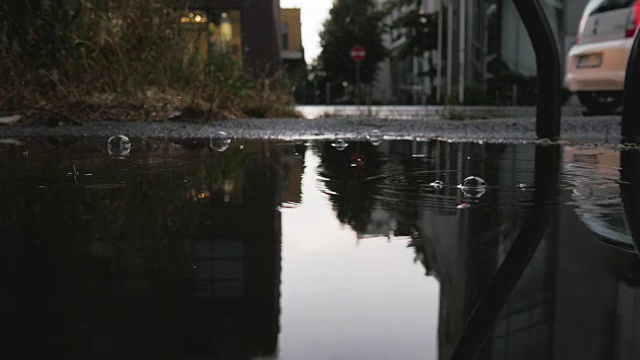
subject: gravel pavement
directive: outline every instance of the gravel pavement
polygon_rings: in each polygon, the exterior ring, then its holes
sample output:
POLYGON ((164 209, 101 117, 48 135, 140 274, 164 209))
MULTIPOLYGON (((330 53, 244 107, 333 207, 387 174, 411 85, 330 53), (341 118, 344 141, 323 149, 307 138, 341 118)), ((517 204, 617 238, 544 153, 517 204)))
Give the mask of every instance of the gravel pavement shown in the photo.
MULTIPOLYGON (((172 122, 153 123, 147 122, 94 122, 79 126, 67 125, 52 127, 43 125, 21 126, 0 126, 0 140, 5 142, 24 137, 106 137, 122 134, 132 138, 187 139, 199 139, 214 136, 220 131, 224 131, 232 138, 256 139, 260 138, 293 140, 294 139, 332 139, 338 137, 352 139, 363 138, 374 129, 379 130, 386 139, 418 139, 423 140, 434 139, 456 141, 499 143, 535 142, 535 118, 509 118, 472 120, 410 119, 403 120, 372 118, 349 118, 301 119, 242 119, 203 124, 172 122)), ((564 143, 616 144, 620 142, 620 116, 605 116, 583 117, 563 117, 562 122, 562 137, 564 143)))

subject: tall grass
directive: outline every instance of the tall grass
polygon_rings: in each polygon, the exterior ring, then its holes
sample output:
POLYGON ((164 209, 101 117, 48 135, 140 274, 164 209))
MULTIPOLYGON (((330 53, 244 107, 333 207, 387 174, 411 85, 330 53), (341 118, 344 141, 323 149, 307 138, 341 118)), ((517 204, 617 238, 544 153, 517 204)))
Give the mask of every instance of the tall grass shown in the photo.
POLYGON ((280 88, 278 76, 255 78, 236 60, 226 53, 210 53, 194 50, 194 41, 205 29, 198 29, 181 24, 180 19, 185 13, 184 9, 173 8, 162 0, 139 0, 123 1, 116 5, 99 7, 101 0, 42 0, 41 8, 26 20, 24 29, 17 36, 9 31, 11 19, 5 18, 0 39, 0 111, 25 111, 43 109, 54 112, 60 111, 82 117, 115 118, 162 118, 171 113, 181 112, 191 118, 213 119, 241 117, 287 116, 292 113, 293 100, 291 95, 280 88))

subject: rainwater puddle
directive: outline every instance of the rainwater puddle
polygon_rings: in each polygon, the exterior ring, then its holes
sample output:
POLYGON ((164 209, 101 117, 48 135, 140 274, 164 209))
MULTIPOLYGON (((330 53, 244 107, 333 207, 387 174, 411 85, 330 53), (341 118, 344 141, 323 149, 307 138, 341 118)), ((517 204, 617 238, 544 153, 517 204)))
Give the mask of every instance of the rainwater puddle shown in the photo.
POLYGON ((640 199, 640 153, 595 148, 585 149, 550 146, 471 144, 406 141, 320 141, 302 142, 217 140, 170 142, 133 139, 107 148, 107 139, 74 141, 27 141, 0 143, 0 231, 8 282, 6 303, 11 353, 23 358, 43 357, 117 359, 472 359, 546 359, 635 359, 640 353, 640 265, 637 252, 640 199), (28 342, 39 346, 16 346, 28 342))

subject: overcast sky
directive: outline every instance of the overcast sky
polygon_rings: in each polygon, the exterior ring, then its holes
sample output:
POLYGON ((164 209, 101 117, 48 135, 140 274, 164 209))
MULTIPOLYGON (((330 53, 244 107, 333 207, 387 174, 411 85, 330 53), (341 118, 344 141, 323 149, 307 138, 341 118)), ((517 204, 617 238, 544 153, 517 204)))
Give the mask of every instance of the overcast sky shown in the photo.
POLYGON ((319 33, 321 31, 323 22, 327 19, 329 11, 332 6, 332 0, 280 0, 280 4, 282 8, 301 8, 302 36, 302 40, 305 51, 305 58, 308 64, 318 56, 321 50, 320 44, 319 33))

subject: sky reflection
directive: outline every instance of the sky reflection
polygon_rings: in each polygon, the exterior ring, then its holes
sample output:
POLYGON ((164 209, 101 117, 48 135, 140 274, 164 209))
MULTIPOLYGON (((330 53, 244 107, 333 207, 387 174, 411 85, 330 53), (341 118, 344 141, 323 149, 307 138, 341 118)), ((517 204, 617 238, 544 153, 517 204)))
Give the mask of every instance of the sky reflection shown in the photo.
POLYGON ((376 237, 358 240, 357 232, 339 222, 331 206, 328 195, 322 192, 324 185, 317 177, 319 157, 307 149, 302 186, 302 202, 299 207, 282 210, 283 235, 283 248, 280 351, 279 359, 435 359, 437 355, 437 339, 439 296, 439 284, 434 278, 425 276, 425 270, 421 263, 414 263, 414 250, 407 247, 409 239, 376 237))

